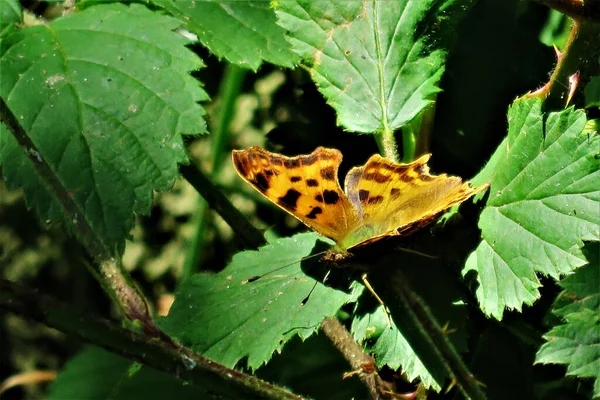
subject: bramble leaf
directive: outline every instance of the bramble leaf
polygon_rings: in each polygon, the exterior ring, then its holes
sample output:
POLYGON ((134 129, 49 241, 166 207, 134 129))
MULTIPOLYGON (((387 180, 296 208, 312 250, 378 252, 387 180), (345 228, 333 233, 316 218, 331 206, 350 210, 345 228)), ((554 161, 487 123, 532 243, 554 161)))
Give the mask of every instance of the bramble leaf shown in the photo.
POLYGON ((491 180, 490 197, 480 219, 479 226, 482 230, 483 241, 468 259, 462 274, 477 271, 479 284, 476 294, 484 313, 500 319, 505 308, 521 309, 522 304, 531 304, 539 297, 537 272, 555 279, 587 263, 582 251, 583 240, 598 240, 600 221, 600 175, 598 162, 600 139, 597 133, 583 133, 586 117, 583 111, 571 108, 545 116, 541 110, 541 103, 538 99, 516 100, 509 112, 509 135, 494 157, 493 172, 488 167, 483 171, 491 180))
MULTIPOLYGON (((108 246, 120 246, 133 225, 133 212, 146 213, 150 210, 153 190, 169 190, 178 175, 178 163, 188 162, 182 136, 205 132, 204 111, 196 102, 208 97, 189 72, 203 67, 202 61, 184 46, 190 41, 174 32, 181 24, 174 19, 154 13, 139 5, 112 4, 97 6, 56 20, 52 23, 14 31, 2 40, 0 93, 36 147, 34 156, 47 162, 56 178, 74 200, 85 219, 108 246)), ((42 220, 54 222, 62 220, 60 208, 26 153, 33 150, 21 148, 10 134, 3 130, 0 139, 0 163, 7 185, 12 189, 23 188, 29 205, 35 208, 42 220)))
POLYGON ((153 3, 169 12, 174 16, 184 21, 187 28, 198 36, 199 41, 211 50, 216 56, 226 58, 229 62, 244 66, 256 71, 264 61, 285 67, 291 67, 297 62, 298 58, 289 48, 284 36, 284 31, 276 23, 275 13, 270 7, 268 1, 239 1, 227 2, 211 0, 189 2, 160 0, 153 3))
POLYGON ((315 233, 306 233, 278 240, 255 251, 247 251, 236 254, 226 269, 216 275, 200 274, 193 276, 182 284, 169 314, 160 324, 168 333, 196 351, 217 362, 232 367, 243 357, 248 356, 248 367, 256 369, 269 360, 275 351, 279 352, 287 341, 297 335, 304 339, 313 334, 325 318, 334 316, 341 306, 354 298, 348 281, 342 291, 327 286, 305 274, 303 270, 314 265, 319 272, 327 273, 327 266, 314 262, 301 262, 302 258, 308 256, 321 237, 315 233))
POLYGON ((411 120, 428 105, 440 90, 437 85, 442 75, 449 42, 454 31, 450 25, 456 23, 469 7, 472 1, 421 1, 405 0, 392 2, 370 1, 319 1, 297 0, 276 2, 276 7, 279 23, 287 32, 292 48, 310 68, 311 75, 330 105, 336 110, 339 124, 352 131, 368 133, 397 130, 411 120))
POLYGON ((556 326, 543 336, 548 341, 539 350, 536 357, 536 363, 549 364, 567 364, 567 375, 594 379, 594 397, 600 397, 600 267, 598 242, 588 246, 592 249, 587 252, 591 263, 576 270, 574 274, 567 276, 558 283, 564 289, 555 302, 553 312, 564 319, 564 324, 556 326))

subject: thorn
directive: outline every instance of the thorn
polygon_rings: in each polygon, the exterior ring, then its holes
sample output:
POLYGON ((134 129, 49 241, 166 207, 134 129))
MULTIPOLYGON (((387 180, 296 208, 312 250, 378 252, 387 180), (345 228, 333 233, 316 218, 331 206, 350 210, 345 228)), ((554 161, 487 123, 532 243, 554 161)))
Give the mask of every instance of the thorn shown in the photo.
POLYGON ((579 72, 576 72, 568 78, 569 86, 569 90, 565 106, 566 107, 568 106, 577 88, 579 81, 579 72))

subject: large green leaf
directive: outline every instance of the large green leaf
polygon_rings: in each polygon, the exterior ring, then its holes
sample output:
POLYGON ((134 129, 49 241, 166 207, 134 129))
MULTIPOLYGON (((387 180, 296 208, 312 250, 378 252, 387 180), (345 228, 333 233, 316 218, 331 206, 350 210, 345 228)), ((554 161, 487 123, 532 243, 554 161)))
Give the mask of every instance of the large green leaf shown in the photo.
POLYGON ((582 251, 583 240, 598 240, 600 219, 600 175, 598 162, 600 138, 596 133, 582 133, 586 122, 585 112, 571 108, 545 116, 541 110, 541 103, 538 99, 517 100, 508 112, 509 136, 494 156, 494 163, 482 172, 491 179, 490 197, 478 223, 482 231, 483 241, 469 258, 463 272, 476 271, 478 275, 477 297, 484 312, 500 319, 505 308, 521 309, 523 303, 531 304, 539 297, 537 272, 555 278, 587 263, 582 251))
POLYGON ((315 264, 318 272, 327 272, 326 266, 312 260, 302 262, 302 258, 309 255, 320 237, 315 233, 303 233, 290 238, 280 239, 255 251, 246 251, 235 255, 226 269, 216 275, 200 274, 193 276, 182 284, 168 317, 160 324, 171 335, 205 356, 224 365, 232 367, 243 357, 248 356, 248 366, 254 370, 269 360, 275 351, 280 351, 285 343, 296 335, 304 339, 316 331, 324 318, 334 316, 342 305, 354 298, 348 282, 339 290, 326 286, 306 275, 303 270, 315 264), (258 280, 251 279, 263 275, 258 280))
MULTIPOLYGON (((45 160, 60 183, 72 196, 87 221, 108 246, 122 244, 133 224, 133 212, 147 213, 151 206, 152 190, 169 190, 178 175, 178 164, 188 161, 181 134, 196 134, 205 132, 204 111, 196 102, 208 97, 188 72, 202 68, 203 62, 184 46, 190 41, 172 31, 182 24, 175 19, 154 13, 139 5, 126 6, 114 4, 98 6, 56 20, 50 24, 15 31, 2 41, 0 93, 37 148, 36 158, 45 160)), ((50 222, 63 218, 59 207, 25 152, 7 131, 2 131, 0 139, 0 163, 8 186, 12 189, 23 187, 29 205, 36 209, 42 220, 50 222)))
POLYGON ((293 49, 309 67, 314 80, 330 105, 337 111, 339 124, 350 130, 358 132, 377 132, 395 130, 403 126, 428 105, 439 90, 437 84, 443 73, 449 38, 454 32, 452 26, 469 7, 471 1, 402 0, 390 2, 378 1, 333 1, 288 0, 275 3, 280 25, 288 31, 289 40, 293 49))
POLYGON ((277 25, 274 11, 269 6, 269 2, 244 0, 224 1, 213 0, 197 1, 153 0, 152 2, 168 11, 174 16, 184 21, 187 28, 198 36, 199 41, 209 48, 216 56, 225 58, 230 62, 256 70, 260 67, 264 61, 286 67, 292 67, 298 58, 290 49, 285 40, 283 29, 277 25))
POLYGON ((567 375, 595 379, 594 390, 594 397, 600 397, 600 265, 599 258, 600 246, 596 243, 590 246, 590 251, 586 253, 590 259, 590 264, 576 270, 574 274, 566 277, 559 283, 563 290, 555 302, 553 312, 564 319, 564 323, 553 328, 543 336, 548 341, 539 350, 536 357, 536 362, 546 364, 567 364, 567 375))

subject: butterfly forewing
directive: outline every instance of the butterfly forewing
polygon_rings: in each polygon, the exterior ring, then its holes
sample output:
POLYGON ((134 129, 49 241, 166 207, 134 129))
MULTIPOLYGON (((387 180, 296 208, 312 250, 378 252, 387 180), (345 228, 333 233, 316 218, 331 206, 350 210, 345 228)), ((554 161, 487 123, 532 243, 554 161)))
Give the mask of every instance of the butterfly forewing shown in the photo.
POLYGON ((349 200, 341 189, 337 176, 342 157, 338 150, 320 147, 307 156, 288 157, 270 152, 255 146, 244 150, 234 151, 232 155, 234 166, 241 177, 267 198, 317 232, 338 242, 357 226, 359 219, 349 200))

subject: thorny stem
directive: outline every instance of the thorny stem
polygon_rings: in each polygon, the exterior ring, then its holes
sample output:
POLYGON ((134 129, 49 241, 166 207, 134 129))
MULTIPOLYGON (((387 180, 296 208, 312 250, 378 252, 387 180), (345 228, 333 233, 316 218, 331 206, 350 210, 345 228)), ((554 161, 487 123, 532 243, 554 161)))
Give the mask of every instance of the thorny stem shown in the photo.
POLYGON ((330 339, 335 347, 344 357, 350 365, 353 371, 358 371, 359 378, 368 389, 373 399, 378 399, 382 398, 381 392, 387 390, 384 386, 385 382, 382 381, 375 368, 375 360, 370 356, 364 353, 362 347, 356 343, 350 334, 346 329, 337 319, 331 318, 327 318, 321 324, 321 328, 326 336, 330 339), (373 372, 367 372, 367 367, 371 367, 373 372))
POLYGON ((596 21, 600 21, 600 4, 598 1, 578 0, 534 0, 537 2, 543 4, 560 12, 572 18, 577 21, 581 20, 596 21))
POLYGON ((125 357, 170 374, 201 387, 216 398, 248 398, 293 399, 298 400, 303 399, 283 389, 263 381, 255 377, 226 367, 182 347, 176 348, 162 340, 157 340, 130 330, 112 322, 76 309, 51 297, 9 281, 0 279, 0 309, 20 315, 31 320, 36 321, 125 357))
POLYGON ((569 97, 569 93, 572 88, 571 77, 576 76, 586 69, 590 68, 592 64, 597 65, 597 57, 591 57, 592 54, 600 55, 600 41, 596 38, 600 37, 600 24, 584 21, 574 21, 572 29, 569 38, 563 52, 557 55, 557 64, 548 82, 541 88, 523 97, 541 97, 544 101, 544 106, 545 110, 556 110, 564 108, 569 97))

